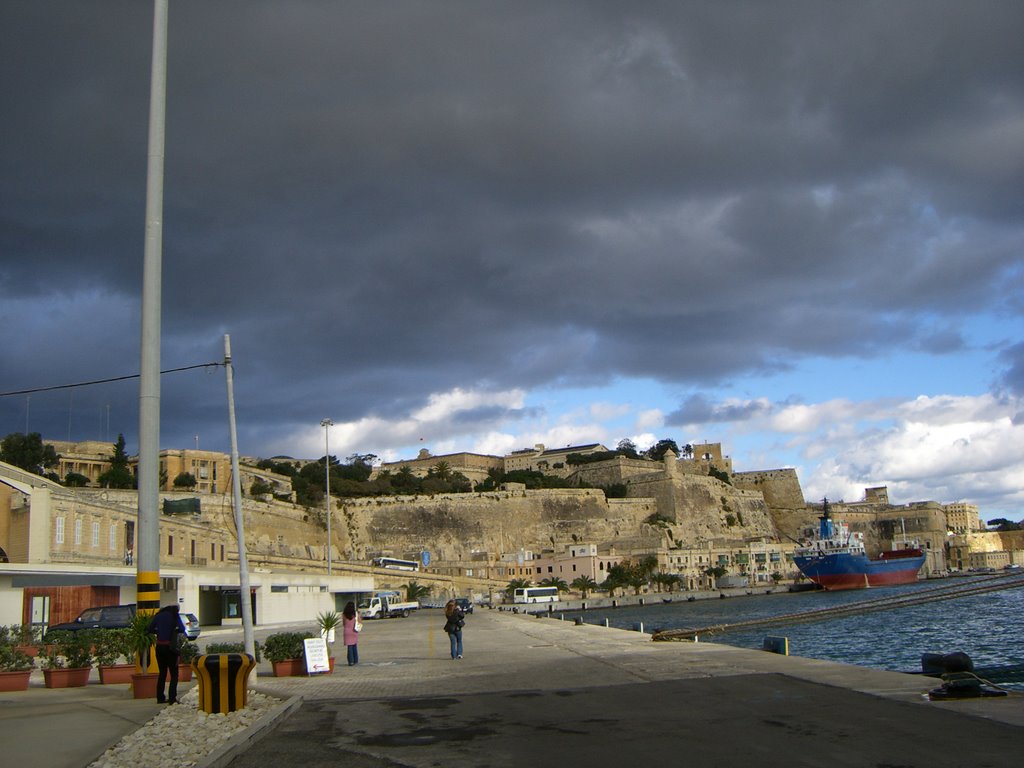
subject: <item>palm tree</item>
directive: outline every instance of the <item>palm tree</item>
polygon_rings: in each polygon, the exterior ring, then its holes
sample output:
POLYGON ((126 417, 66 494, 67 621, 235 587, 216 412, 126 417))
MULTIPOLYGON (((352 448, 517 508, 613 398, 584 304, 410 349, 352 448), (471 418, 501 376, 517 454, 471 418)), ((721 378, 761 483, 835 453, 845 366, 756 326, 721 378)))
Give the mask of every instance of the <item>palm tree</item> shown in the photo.
POLYGON ((596 581, 589 576, 579 576, 570 584, 571 588, 578 591, 582 594, 583 599, 587 598, 589 592, 597 589, 598 585, 596 581))
POLYGON ((504 591, 507 598, 513 598, 516 590, 525 588, 531 586, 532 583, 529 579, 512 579, 504 591))
POLYGON ((409 601, 417 601, 421 598, 429 595, 431 591, 431 587, 428 585, 422 585, 413 580, 403 586, 406 592, 406 599, 409 601))
POLYGON ((446 461, 440 459, 434 466, 430 468, 429 472, 439 480, 446 481, 450 479, 452 475, 451 465, 446 461))
POLYGON ((550 577, 540 581, 540 586, 551 587, 556 587, 560 593, 568 591, 569 587, 567 583, 563 579, 555 577, 550 577))

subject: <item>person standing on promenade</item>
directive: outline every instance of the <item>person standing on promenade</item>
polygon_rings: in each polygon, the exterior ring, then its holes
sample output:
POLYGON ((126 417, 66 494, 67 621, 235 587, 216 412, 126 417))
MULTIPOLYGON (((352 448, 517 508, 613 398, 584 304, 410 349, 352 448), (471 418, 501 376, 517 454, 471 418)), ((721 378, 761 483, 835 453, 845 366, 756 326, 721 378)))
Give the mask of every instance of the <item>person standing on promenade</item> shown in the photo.
POLYGON ((175 704, 178 684, 179 638, 187 637, 185 627, 179 615, 179 607, 176 603, 163 607, 156 613, 148 626, 148 631, 156 635, 155 652, 159 673, 157 689, 157 703, 175 704), (169 674, 170 680, 168 694, 165 698, 165 685, 169 674))
POLYGON ((453 599, 446 603, 445 609, 446 623, 443 630, 449 634, 451 647, 451 659, 463 659, 463 653, 462 629, 465 623, 464 614, 453 599))
POLYGON ((346 647, 348 665, 351 666, 358 663, 358 634, 361 630, 361 624, 359 616, 354 603, 350 601, 346 605, 343 611, 343 641, 346 647))

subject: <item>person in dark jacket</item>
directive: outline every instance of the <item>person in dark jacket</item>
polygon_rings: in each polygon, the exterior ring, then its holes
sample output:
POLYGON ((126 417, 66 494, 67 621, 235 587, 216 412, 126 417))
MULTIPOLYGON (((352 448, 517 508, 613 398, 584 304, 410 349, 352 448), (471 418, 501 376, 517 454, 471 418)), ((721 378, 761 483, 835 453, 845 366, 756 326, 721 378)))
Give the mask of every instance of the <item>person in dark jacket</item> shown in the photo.
POLYGON ((179 637, 186 637, 186 629, 179 615, 179 607, 176 603, 163 607, 155 614, 148 627, 148 631, 156 635, 155 653, 159 672, 157 692, 157 703, 176 704, 178 677, 179 647, 178 649, 179 637), (165 698, 165 684, 169 674, 170 680, 168 694, 165 698))
POLYGON ((465 623, 464 618, 464 614, 457 604, 454 600, 449 600, 445 607, 446 622, 444 627, 444 631, 449 634, 451 649, 451 659, 463 659, 462 629, 465 623))

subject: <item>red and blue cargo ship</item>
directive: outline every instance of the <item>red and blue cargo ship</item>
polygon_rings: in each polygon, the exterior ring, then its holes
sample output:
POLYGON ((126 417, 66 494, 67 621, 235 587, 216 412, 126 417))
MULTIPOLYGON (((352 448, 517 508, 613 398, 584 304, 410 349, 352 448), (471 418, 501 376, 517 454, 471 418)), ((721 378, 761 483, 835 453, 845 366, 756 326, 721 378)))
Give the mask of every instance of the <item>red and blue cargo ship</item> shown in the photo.
POLYGON ((915 541, 895 541, 891 551, 883 552, 878 559, 868 559, 862 533, 850 532, 847 525, 832 518, 826 499, 816 538, 794 551, 794 562, 804 576, 825 589, 833 591, 912 583, 917 581, 919 571, 926 559, 925 553, 915 541))

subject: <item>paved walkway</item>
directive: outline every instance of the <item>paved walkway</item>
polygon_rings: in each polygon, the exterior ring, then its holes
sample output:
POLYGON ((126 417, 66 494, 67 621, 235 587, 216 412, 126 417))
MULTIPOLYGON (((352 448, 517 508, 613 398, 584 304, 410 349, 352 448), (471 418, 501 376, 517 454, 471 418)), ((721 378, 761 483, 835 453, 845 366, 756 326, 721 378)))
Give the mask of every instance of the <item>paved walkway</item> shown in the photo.
MULTIPOLYGON (((464 660, 450 660, 441 611, 424 610, 410 618, 367 622, 360 644, 360 665, 347 668, 340 643, 336 649, 339 664, 333 675, 313 678, 273 678, 265 661, 251 687, 295 703, 279 721, 250 735, 251 740, 206 766, 305 768, 344 764, 346 768, 408 766, 546 766, 553 765, 628 766, 654 762, 700 766, 938 766, 1017 766, 1024 737, 1024 696, 953 702, 929 702, 923 694, 938 683, 933 679, 703 643, 653 643, 647 634, 483 610, 467 618, 464 660)), ((91 686, 56 692, 36 686, 24 693, 0 694, 0 744, 3 763, 22 768, 81 768, 159 711, 156 703, 133 701, 125 686, 91 686)))
POLYGON ((1024 737, 1024 697, 933 703, 923 695, 938 684, 933 679, 702 643, 654 643, 644 634, 483 610, 467 619, 464 660, 451 661, 439 611, 425 611, 410 619, 369 622, 360 643, 360 664, 321 678, 258 678, 256 689, 281 696, 302 696, 303 702, 294 714, 228 764, 233 768, 276 766, 490 766, 555 765, 624 766, 654 763, 699 766, 991 766, 1018 766, 1024 737))

